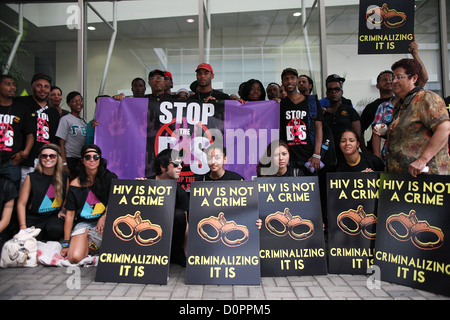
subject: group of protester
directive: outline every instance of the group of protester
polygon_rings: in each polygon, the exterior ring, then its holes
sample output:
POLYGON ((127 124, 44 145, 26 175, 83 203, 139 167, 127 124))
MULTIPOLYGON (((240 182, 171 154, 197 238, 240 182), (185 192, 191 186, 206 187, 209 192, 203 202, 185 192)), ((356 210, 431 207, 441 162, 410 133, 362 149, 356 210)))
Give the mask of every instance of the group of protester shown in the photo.
MULTIPOLYGON (((295 68, 285 68, 281 74, 281 85, 272 82, 265 88, 259 80, 252 79, 241 84, 237 99, 244 103, 269 99, 280 102, 280 139, 271 143, 257 167, 258 176, 294 176, 317 175, 323 178, 324 173, 332 171, 385 171, 395 173, 408 173, 415 177, 421 173, 450 175, 450 158, 448 148, 450 121, 445 101, 433 92, 423 89, 428 77, 426 71, 417 54, 417 46, 412 44, 413 59, 400 59, 392 65, 391 70, 382 71, 376 79, 381 97, 366 107, 361 116, 354 109, 350 100, 343 97, 343 84, 345 79, 334 73, 326 78, 326 97, 320 100, 313 93, 314 83, 308 75, 299 75, 295 68), (364 130, 373 126, 372 140, 366 143, 364 139, 364 130)), ((83 98, 79 92, 70 92, 66 99, 70 112, 61 109, 62 90, 52 86, 52 78, 39 72, 31 80, 31 96, 16 97, 16 87, 13 77, 6 75, 0 76, 0 175, 1 199, 0 246, 18 230, 33 227, 41 228, 40 241, 61 241, 61 255, 75 264, 90 254, 95 254, 100 247, 107 213, 108 197, 111 181, 118 176, 107 169, 107 162, 98 146, 91 143, 96 121, 90 126, 81 116, 83 98)), ((196 79, 190 89, 172 93, 173 81, 170 71, 152 70, 147 77, 152 93, 146 95, 146 82, 139 77, 132 81, 133 96, 158 101, 181 99, 208 101, 226 100, 234 97, 212 88, 214 73, 211 64, 201 63, 196 70, 196 79)), ((189 207, 189 196, 180 186, 177 191, 171 260, 176 263, 185 264, 187 219, 189 207)), ((227 159, 224 146, 212 144, 206 151, 210 172, 194 179, 201 181, 244 180, 243 176, 225 169, 227 159)), ((182 159, 168 148, 158 154, 154 162, 156 175, 148 179, 179 179, 183 164, 182 159)), ((125 95, 115 95, 114 99, 123 100, 125 95)))

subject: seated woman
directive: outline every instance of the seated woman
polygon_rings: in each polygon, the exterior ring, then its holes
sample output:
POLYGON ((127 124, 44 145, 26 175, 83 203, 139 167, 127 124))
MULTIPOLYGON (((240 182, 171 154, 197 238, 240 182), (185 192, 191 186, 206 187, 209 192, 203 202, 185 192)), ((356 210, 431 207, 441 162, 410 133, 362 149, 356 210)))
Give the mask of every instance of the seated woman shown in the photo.
POLYGON ((348 129, 341 134, 340 141, 339 145, 345 159, 338 160, 336 171, 339 172, 365 172, 384 171, 384 165, 381 159, 371 154, 367 154, 359 152, 360 141, 358 136, 355 131, 348 129))
POLYGON ((0 253, 3 246, 6 241, 12 238, 13 234, 13 230, 11 222, 11 218, 13 211, 15 199, 19 196, 15 186, 11 180, 0 174, 0 253))
POLYGON ((21 188, 17 206, 18 217, 20 229, 24 229, 33 226, 42 230, 36 239, 46 241, 58 241, 64 236, 64 219, 65 215, 62 209, 66 196, 69 182, 68 175, 62 168, 62 158, 60 152, 60 148, 54 144, 46 144, 41 147, 39 155, 39 160, 34 171, 27 175, 21 188))
POLYGON ((61 256, 68 257, 69 262, 75 264, 82 260, 90 254, 96 254, 101 245, 106 216, 106 209, 112 179, 118 178, 116 174, 111 172, 106 168, 107 164, 106 160, 101 157, 101 149, 96 145, 90 144, 82 147, 81 152, 81 161, 80 165, 79 176, 70 183, 66 204, 66 216, 64 228, 64 240, 62 244, 61 256))
POLYGON ((205 151, 207 158, 208 164, 210 171, 204 175, 196 176, 195 181, 214 181, 237 180, 244 180, 244 178, 239 174, 233 171, 225 170, 223 166, 227 163, 226 149, 224 147, 222 148, 213 144, 211 144, 205 151))
POLYGON ((270 143, 267 148, 266 152, 260 161, 257 166, 257 176, 259 177, 282 176, 280 177, 297 176, 304 176, 303 171, 298 168, 292 168, 289 164, 290 157, 289 148, 288 144, 285 141, 279 140, 270 143))

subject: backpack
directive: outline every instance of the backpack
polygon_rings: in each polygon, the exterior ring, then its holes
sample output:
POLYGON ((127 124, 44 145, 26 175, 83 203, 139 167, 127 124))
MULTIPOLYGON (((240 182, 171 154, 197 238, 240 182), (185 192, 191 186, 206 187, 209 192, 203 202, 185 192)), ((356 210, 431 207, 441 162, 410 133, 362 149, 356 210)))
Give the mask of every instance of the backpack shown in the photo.
MULTIPOLYGON (((337 162, 336 153, 336 148, 332 132, 330 128, 326 123, 322 121, 322 127, 323 135, 321 151, 321 160, 325 166, 323 170, 328 171, 332 170, 336 166, 337 162), (328 139, 328 145, 325 143, 328 139)), ((317 117, 317 95, 308 95, 308 121, 310 137, 311 142, 314 149, 315 145, 315 120, 317 117)))

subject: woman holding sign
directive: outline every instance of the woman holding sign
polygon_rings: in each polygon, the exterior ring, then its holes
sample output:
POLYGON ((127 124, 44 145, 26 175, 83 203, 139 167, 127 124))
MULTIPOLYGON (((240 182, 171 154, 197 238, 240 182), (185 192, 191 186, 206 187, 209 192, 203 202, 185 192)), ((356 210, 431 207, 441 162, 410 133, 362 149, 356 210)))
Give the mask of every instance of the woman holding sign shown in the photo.
POLYGON ((448 139, 450 132, 450 120, 443 99, 434 93, 417 86, 419 77, 422 73, 422 69, 419 63, 413 59, 404 58, 394 63, 391 68, 394 72, 392 84, 393 92, 401 99, 395 106, 392 117, 392 121, 388 129, 387 162, 387 171, 391 173, 408 173, 415 177, 422 172, 427 172, 431 174, 450 175, 450 158, 448 150, 448 139))
POLYGON ((339 146, 344 156, 344 159, 338 159, 338 162, 336 170, 338 172, 365 172, 384 171, 384 165, 381 159, 374 155, 370 154, 362 153, 358 151, 360 144, 359 135, 355 134, 357 133, 351 129, 347 129, 342 132, 339 142, 339 146))
POLYGON ((96 253, 101 244, 106 215, 106 209, 112 179, 117 178, 116 174, 109 171, 106 167, 107 163, 105 159, 101 157, 101 151, 99 147, 93 144, 82 146, 81 153, 80 172, 79 176, 70 183, 66 205, 66 217, 64 229, 64 240, 62 244, 61 256, 68 257, 69 262, 74 264, 79 262, 89 255, 96 253))

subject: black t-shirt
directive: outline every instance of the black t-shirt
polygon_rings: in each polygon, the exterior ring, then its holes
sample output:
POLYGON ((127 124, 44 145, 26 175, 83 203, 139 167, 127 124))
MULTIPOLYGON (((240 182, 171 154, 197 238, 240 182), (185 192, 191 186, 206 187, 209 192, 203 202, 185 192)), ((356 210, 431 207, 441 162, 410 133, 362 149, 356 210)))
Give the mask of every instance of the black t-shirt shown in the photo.
MULTIPOLYGON (((344 130, 352 128, 352 122, 360 120, 360 117, 356 110, 350 105, 343 102, 337 109, 336 113, 324 112, 324 121, 330 128, 332 132, 335 143, 335 146, 339 146, 340 136, 344 130)), ((341 150, 337 147, 338 151, 341 150)))
POLYGON ((10 160, 11 156, 24 149, 25 145, 26 135, 35 133, 35 128, 32 121, 30 113, 27 107, 16 101, 15 101, 9 106, 4 106, 0 105, 0 152, 1 164, 3 164, 10 160))
POLYGON ((70 186, 68 192, 65 206, 66 210, 75 211, 77 222, 82 221, 97 221, 105 211, 108 204, 109 191, 111 186, 112 179, 117 179, 117 174, 108 171, 105 181, 106 181, 106 190, 108 190, 104 199, 99 195, 94 193, 92 186, 86 187, 82 187, 70 186))
POLYGON ((34 172, 28 174, 31 184, 31 189, 27 205, 27 215, 38 216, 48 216, 57 213, 61 210, 66 193, 67 181, 68 176, 67 172, 63 171, 63 182, 62 199, 56 199, 51 176, 34 171, 34 172))
POLYGON ((55 135, 58 127, 60 116, 56 108, 42 107, 34 100, 32 96, 15 97, 15 101, 18 101, 28 107, 30 112, 34 129, 35 142, 28 158, 21 165, 33 167, 34 165, 34 161, 38 156, 40 148, 45 144, 50 143, 58 144, 58 140, 55 135))
MULTIPOLYGON (((180 209, 184 211, 189 211, 189 198, 185 190, 177 183, 176 197, 175 204, 175 209, 180 209)), ((152 177, 148 177, 148 179, 156 179, 156 176, 150 176, 152 177)))
POLYGON ((213 89, 213 90, 209 92, 203 93, 197 91, 194 95, 192 95, 187 99, 192 100, 199 100, 203 101, 205 99, 210 96, 212 96, 218 100, 229 100, 230 98, 231 97, 227 94, 217 90, 213 89))
MULTIPOLYGON (((280 101, 280 139, 285 141, 288 143, 290 151, 290 160, 293 161, 307 162, 314 152, 314 148, 310 138, 310 131, 308 118, 309 114, 308 100, 307 96, 301 103, 296 104, 288 97, 286 97, 280 101)), ((318 100, 316 98, 317 112, 316 121, 323 121, 323 113, 318 100)))
POLYGON ((360 153, 361 157, 359 163, 353 166, 349 165, 344 159, 339 161, 335 172, 360 172, 368 168, 372 169, 374 171, 384 171, 385 167, 381 159, 374 155, 370 154, 360 153))
POLYGON ((10 180, 6 178, 0 177, 0 220, 2 217, 3 209, 6 203, 11 200, 14 199, 18 198, 18 192, 14 184, 10 180))
POLYGON ((223 176, 217 179, 214 179, 210 177, 209 173, 208 173, 204 175, 197 176, 195 177, 195 181, 219 181, 238 180, 244 180, 244 178, 239 174, 235 172, 227 170, 225 170, 225 172, 223 176))

